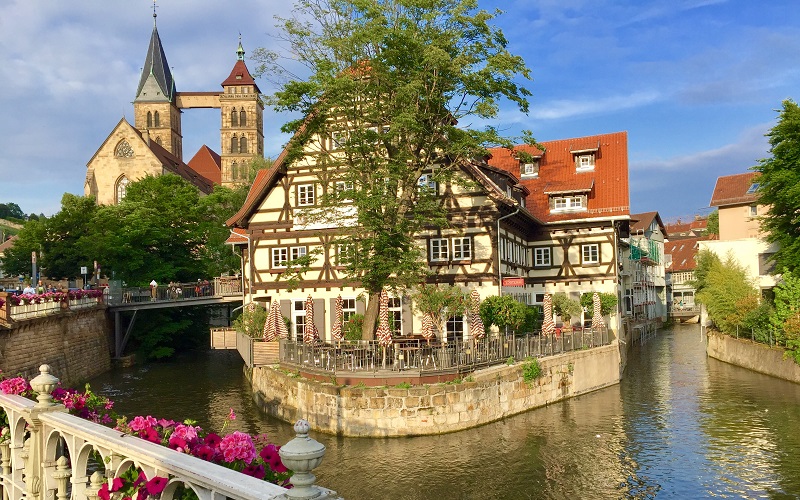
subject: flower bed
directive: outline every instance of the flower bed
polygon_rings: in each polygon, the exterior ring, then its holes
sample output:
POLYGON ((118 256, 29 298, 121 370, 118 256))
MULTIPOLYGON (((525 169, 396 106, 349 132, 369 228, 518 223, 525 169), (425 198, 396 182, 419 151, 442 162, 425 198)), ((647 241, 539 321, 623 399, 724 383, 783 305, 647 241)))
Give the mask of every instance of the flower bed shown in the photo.
MULTIPOLYGON (((220 434, 205 431, 192 421, 179 422, 147 416, 137 416, 128 421, 127 417, 120 417, 113 411, 114 403, 110 399, 93 393, 87 385, 84 391, 57 387, 52 392, 53 400, 64 405, 70 414, 98 423, 172 449, 286 488, 290 488, 289 479, 293 473, 282 464, 278 451, 280 447, 270 443, 265 435, 252 435, 239 431, 223 434, 229 422, 237 418, 232 408, 220 434)), ((131 468, 109 483, 105 483, 98 495, 104 500, 123 498, 142 498, 159 495, 167 485, 169 478, 157 477, 147 479, 139 469, 131 468)), ((35 394, 27 380, 21 377, 0 379, 0 393, 13 394, 35 399, 35 394)), ((0 408, 0 443, 10 439, 8 416, 0 408)), ((197 498, 191 489, 186 488, 174 497, 186 500, 197 498)))
MULTIPOLYGON (((77 300, 87 298, 101 298, 103 294, 101 290, 71 290, 67 292, 55 291, 57 292, 46 292, 42 294, 26 294, 16 295, 8 294, 7 299, 10 305, 14 306, 34 304, 39 304, 47 302, 59 302, 67 300, 77 300)), ((5 302, 0 298, 0 308, 5 302)))

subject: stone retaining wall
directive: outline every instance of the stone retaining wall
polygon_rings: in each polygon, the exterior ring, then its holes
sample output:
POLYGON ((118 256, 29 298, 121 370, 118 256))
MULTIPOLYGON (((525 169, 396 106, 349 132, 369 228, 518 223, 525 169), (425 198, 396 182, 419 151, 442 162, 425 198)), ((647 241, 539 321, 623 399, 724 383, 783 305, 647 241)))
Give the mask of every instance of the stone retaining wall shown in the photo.
POLYGON ((111 329, 104 307, 100 309, 81 310, 45 317, 15 322, 9 329, 0 328, 0 369, 8 376, 22 375, 29 379, 37 375, 41 364, 51 365, 51 372, 57 374, 65 387, 73 386, 110 369, 111 361, 109 333, 111 329))
POLYGON ((761 373, 800 384, 800 366, 792 358, 784 358, 784 349, 771 347, 767 345, 725 335, 713 330, 707 330, 707 355, 718 360, 746 368, 761 373))
POLYGON ((465 382, 410 387, 360 388, 313 381, 274 367, 244 368, 253 386, 255 401, 264 412, 290 422, 302 418, 309 421, 315 430, 339 435, 369 437, 429 435, 456 431, 478 426, 538 407, 616 384, 620 381, 620 348, 615 342, 610 345, 587 350, 576 351, 541 359, 542 376, 529 384, 522 379, 524 362, 493 367, 476 372, 465 382))

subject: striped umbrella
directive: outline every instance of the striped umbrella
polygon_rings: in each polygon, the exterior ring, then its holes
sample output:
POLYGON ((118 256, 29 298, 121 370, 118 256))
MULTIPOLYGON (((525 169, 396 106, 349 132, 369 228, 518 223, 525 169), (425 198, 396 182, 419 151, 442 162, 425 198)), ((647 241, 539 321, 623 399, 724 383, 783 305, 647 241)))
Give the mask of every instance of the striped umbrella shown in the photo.
POLYGON ((309 295, 306 301, 305 308, 305 322, 304 327, 303 342, 307 344, 314 344, 320 341, 319 335, 316 327, 314 323, 313 302, 311 295, 309 295))
POLYGON ((343 300, 340 294, 335 301, 335 317, 333 325, 331 331, 331 335, 333 340, 338 342, 344 340, 343 321, 343 300))
POLYGON ((599 294, 595 291, 593 294, 593 308, 592 325, 592 329, 599 329, 605 326, 601 313, 601 302, 599 294))
POLYGON ((379 305, 379 325, 375 335, 381 346, 386 347, 392 344, 392 335, 388 319, 388 295, 385 290, 381 291, 379 305))
POLYGON ((280 317, 280 312, 278 302, 273 299, 264 325, 263 336, 263 340, 266 342, 271 342, 277 339, 278 334, 277 330, 276 317, 280 317))
POLYGON ((485 328, 480 315, 480 296, 477 290, 473 289, 470 294, 470 314, 469 318, 470 322, 470 333, 474 340, 479 340, 485 336, 485 328))
POLYGON ((424 313, 422 317, 422 329, 421 334, 429 343, 434 337, 434 332, 433 319, 429 313, 424 313))
POLYGON ((280 309, 279 304, 277 297, 276 296, 273 300, 277 311, 274 318, 275 329, 277 334, 277 337, 281 339, 289 339, 289 332, 280 309))
POLYGON ((543 304, 543 312, 542 335, 552 335, 555 330, 555 324, 553 320, 552 307, 552 296, 549 294, 545 294, 543 304))

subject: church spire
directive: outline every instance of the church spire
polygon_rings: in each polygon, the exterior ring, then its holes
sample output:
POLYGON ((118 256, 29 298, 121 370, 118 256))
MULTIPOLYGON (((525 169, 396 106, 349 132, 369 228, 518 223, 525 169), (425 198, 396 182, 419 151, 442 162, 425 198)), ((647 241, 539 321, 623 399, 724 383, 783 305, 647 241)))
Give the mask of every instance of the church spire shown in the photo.
POLYGON ((241 32, 239 35, 239 42, 237 50, 237 59, 240 61, 244 61, 244 56, 245 52, 242 45, 241 38, 241 32))
POLYGON ((154 0, 153 11, 154 25, 144 65, 137 90, 134 102, 141 101, 157 102, 162 101, 171 102, 175 99, 176 90, 173 78, 161 42, 157 29, 156 22, 157 15, 155 11, 156 6, 154 0))

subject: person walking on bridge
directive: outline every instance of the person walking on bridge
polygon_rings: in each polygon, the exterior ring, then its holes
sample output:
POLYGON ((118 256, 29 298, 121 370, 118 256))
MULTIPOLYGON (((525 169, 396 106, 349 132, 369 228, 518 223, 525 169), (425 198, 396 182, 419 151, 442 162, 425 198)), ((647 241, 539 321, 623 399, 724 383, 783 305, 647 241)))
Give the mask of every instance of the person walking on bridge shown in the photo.
POLYGON ((150 283, 151 291, 151 301, 155 301, 156 300, 157 292, 157 285, 158 287, 156 280, 153 279, 150 283))

